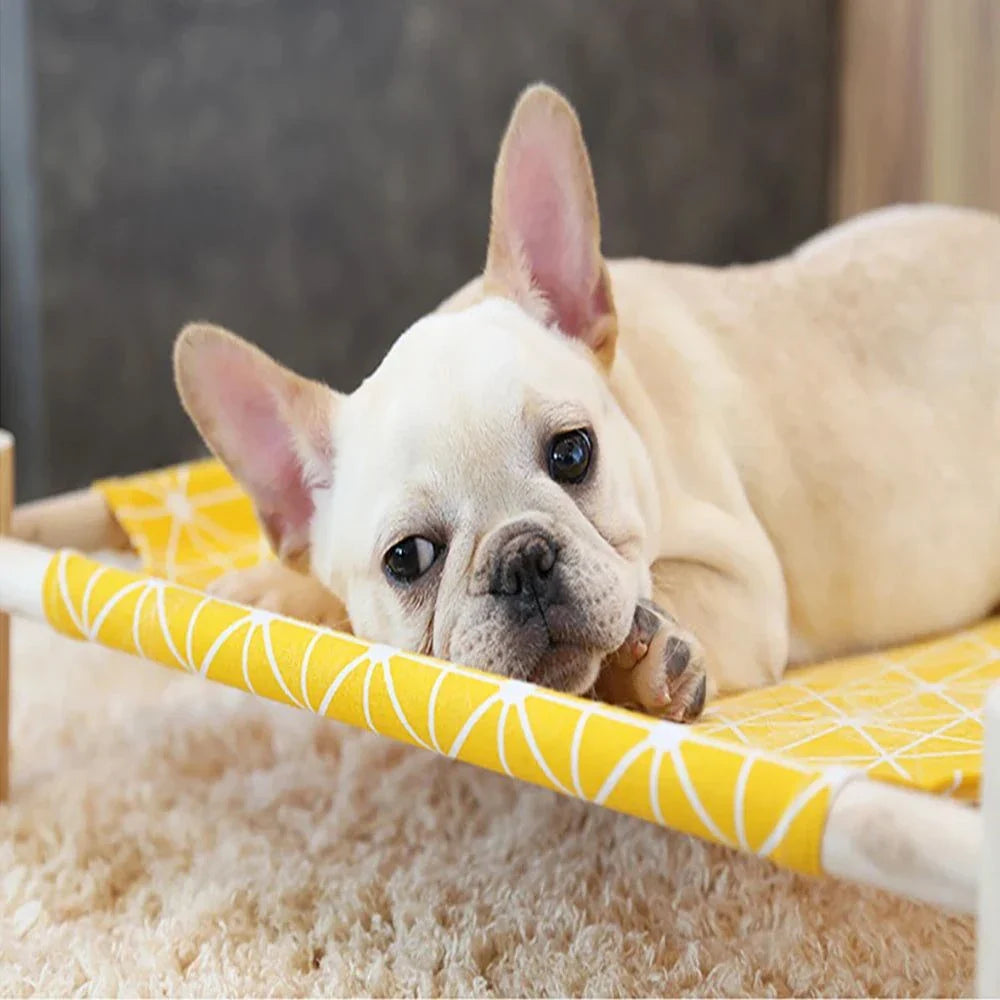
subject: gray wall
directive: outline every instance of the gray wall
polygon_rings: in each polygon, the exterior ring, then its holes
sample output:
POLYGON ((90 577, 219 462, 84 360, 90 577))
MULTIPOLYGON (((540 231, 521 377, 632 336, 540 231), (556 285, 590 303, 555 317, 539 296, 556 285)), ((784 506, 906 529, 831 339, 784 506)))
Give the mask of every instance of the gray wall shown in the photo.
POLYGON ((35 0, 33 15, 43 288, 41 303, 51 490, 192 456, 199 448, 170 385, 169 348, 176 331, 187 319, 210 318, 254 340, 288 364, 346 390, 365 377, 400 330, 479 269, 484 256, 492 162, 512 102, 523 85, 541 77, 563 88, 578 106, 592 152, 609 255, 634 254, 709 262, 755 259, 782 251, 824 224, 832 24, 827 0, 341 0, 35 0))

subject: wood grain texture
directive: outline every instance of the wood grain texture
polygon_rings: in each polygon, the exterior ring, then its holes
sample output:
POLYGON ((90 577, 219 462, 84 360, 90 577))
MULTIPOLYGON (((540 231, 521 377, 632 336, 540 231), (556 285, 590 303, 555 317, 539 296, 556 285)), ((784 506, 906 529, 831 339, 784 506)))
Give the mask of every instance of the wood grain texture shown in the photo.
POLYGON ((893 202, 931 201, 974 206, 1000 211, 1000 4, 994 0, 840 0, 838 109, 836 116, 830 203, 834 219, 843 218, 893 202))
POLYGON ((83 552, 102 550, 122 551, 129 548, 128 536, 114 517, 100 492, 87 488, 39 500, 17 507, 13 512, 9 532, 14 538, 51 548, 73 548, 83 552))

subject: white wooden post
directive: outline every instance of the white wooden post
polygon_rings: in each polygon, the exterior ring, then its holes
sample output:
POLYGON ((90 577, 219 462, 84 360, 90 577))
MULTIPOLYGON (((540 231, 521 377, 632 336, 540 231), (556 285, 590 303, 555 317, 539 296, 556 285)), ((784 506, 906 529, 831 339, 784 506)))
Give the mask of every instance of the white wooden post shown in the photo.
POLYGON ((1000 684, 995 684, 988 693, 984 713, 985 735, 981 805, 984 830, 978 891, 977 961, 977 995, 983 998, 1000 997, 1000 684))
POLYGON ((829 874, 971 915, 976 912, 983 836, 983 820, 979 810, 950 799, 858 776, 847 781, 836 793, 829 811, 822 843, 821 866, 829 874))

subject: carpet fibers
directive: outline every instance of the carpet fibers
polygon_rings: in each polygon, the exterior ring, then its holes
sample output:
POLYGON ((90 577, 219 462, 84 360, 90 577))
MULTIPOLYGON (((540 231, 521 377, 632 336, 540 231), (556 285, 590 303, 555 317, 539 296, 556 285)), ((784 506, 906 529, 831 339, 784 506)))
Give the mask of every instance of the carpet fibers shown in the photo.
POLYGON ((14 623, 13 801, 0 807, 0 995, 466 995, 470 996, 797 995, 956 995, 972 989, 973 923, 869 890, 779 872, 769 865, 527 786, 160 668, 56 637, 38 625, 14 623))

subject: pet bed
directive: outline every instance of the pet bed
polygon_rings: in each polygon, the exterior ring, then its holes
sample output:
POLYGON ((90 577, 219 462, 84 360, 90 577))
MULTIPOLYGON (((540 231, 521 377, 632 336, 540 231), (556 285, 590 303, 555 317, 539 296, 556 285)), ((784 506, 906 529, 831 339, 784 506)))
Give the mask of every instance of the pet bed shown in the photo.
POLYGON ((248 499, 218 462, 205 461, 96 484, 93 490, 25 508, 15 520, 15 534, 56 547, 0 538, 0 610, 42 617, 63 634, 99 643, 704 838, 758 854, 799 872, 847 877, 979 916, 979 991, 984 996, 1000 992, 1000 702, 1000 618, 952 635, 885 652, 790 671, 780 685, 712 702, 700 722, 686 727, 447 663, 209 597, 201 590, 221 573, 271 558, 248 499), (111 540, 131 548, 141 566, 138 572, 97 561, 68 547, 88 549, 111 540), (991 684, 989 742, 984 755, 982 715, 991 684))

